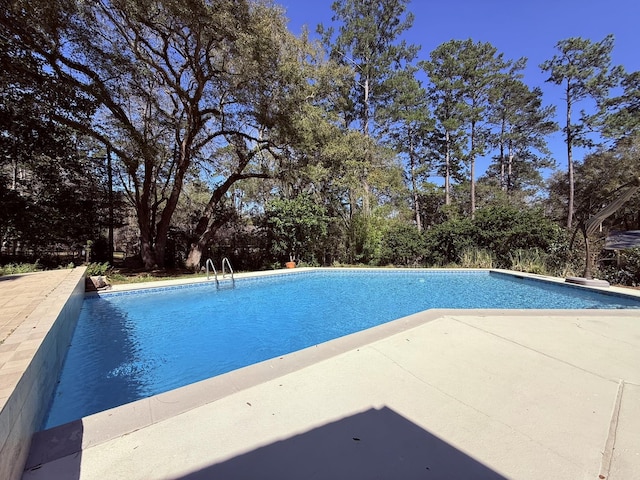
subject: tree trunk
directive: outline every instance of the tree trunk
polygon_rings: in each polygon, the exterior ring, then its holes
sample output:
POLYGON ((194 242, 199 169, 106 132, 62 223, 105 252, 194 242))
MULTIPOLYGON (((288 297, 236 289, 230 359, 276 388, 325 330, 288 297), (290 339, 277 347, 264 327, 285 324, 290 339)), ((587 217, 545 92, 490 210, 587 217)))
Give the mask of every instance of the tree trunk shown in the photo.
MULTIPOLYGON (((199 220, 194 233, 197 238, 195 242, 191 245, 186 261, 186 267, 190 269, 199 269, 202 254, 209 244, 218 228, 228 221, 229 216, 221 216, 214 219, 214 215, 219 207, 224 196, 235 182, 243 179, 254 178, 268 178, 268 174, 242 174, 237 172, 232 174, 220 185, 214 190, 210 199, 202 215, 199 220)), ((239 166, 240 171, 247 165, 250 157, 245 155, 239 166)))
POLYGON ((197 238, 191 245, 185 264, 186 268, 193 270, 199 270, 202 258, 202 254, 207 247, 215 232, 215 228, 216 223, 220 224, 224 223, 224 220, 212 221, 213 215, 217 208, 224 193, 219 192, 220 186, 214 192, 210 201, 198 222, 194 233, 197 238))
POLYGON ((585 244, 585 263, 584 278, 588 279, 592 279, 592 255, 588 236, 583 226, 583 232, 585 244))
MULTIPOLYGON (((367 143, 367 149, 365 153, 365 165, 363 170, 362 185, 363 192, 362 211, 365 217, 370 217, 370 186, 368 180, 368 165, 372 165, 372 154, 367 143)), ((363 130, 364 136, 368 138, 370 135, 369 128, 370 130, 370 123, 369 110, 370 106, 369 95, 369 79, 367 76, 364 81, 364 107, 363 130)))
POLYGON ((366 217, 369 217, 371 212, 370 201, 370 186, 368 180, 367 170, 365 167, 365 173, 362 182, 363 195, 362 208, 363 215, 366 217))
POLYGON ((504 149, 502 142, 501 141, 500 148, 500 182, 501 190, 505 192, 507 191, 506 172, 505 164, 504 149))
POLYGON ((145 270, 150 270, 157 268, 156 253, 153 245, 153 241, 148 222, 143 222, 139 221, 140 235, 140 256, 145 270))
POLYGON ((113 265, 114 241, 114 207, 113 184, 113 176, 111 154, 111 150, 108 144, 106 153, 107 159, 108 192, 109 213, 108 224, 108 262, 113 265))
POLYGON ((414 209, 416 224, 418 231, 422 232, 421 216, 419 198, 418 192, 416 175, 415 171, 416 169, 416 161, 415 156, 413 152, 413 145, 411 145, 410 150, 410 163, 411 179, 413 194, 414 205, 414 209))
POLYGON ((181 143, 181 146, 172 188, 169 196, 163 209, 159 220, 156 225, 156 237, 155 242, 156 262, 160 268, 164 268, 165 264, 165 255, 169 229, 171 224, 171 220, 178 204, 179 197, 183 187, 184 177, 188 168, 191 164, 191 155, 189 145, 193 140, 193 132, 189 131, 181 143))
POLYGON ((202 259, 202 255, 207 245, 199 241, 199 242, 193 244, 188 254, 186 261, 185 260, 186 267, 192 270, 198 270, 202 259))
POLYGON ((220 226, 225 223, 225 220, 218 219, 218 221, 210 222, 210 218, 203 217, 198 224, 204 223, 205 227, 204 231, 199 235, 196 241, 192 244, 186 259, 185 264, 186 268, 196 271, 199 270, 203 253, 206 249, 211 241, 215 233, 220 226))
POLYGON ((573 137, 571 127, 571 102, 569 82, 567 80, 567 86, 566 90, 567 100, 566 125, 566 140, 567 148, 568 170, 568 181, 569 185, 568 204, 567 229, 572 228, 572 224, 574 209, 574 168, 572 156, 572 149, 573 137))
POLYGON ((502 191, 508 191, 506 179, 505 164, 504 146, 505 142, 504 136, 505 132, 505 123, 504 118, 501 123, 500 140, 499 150, 500 162, 500 183, 502 191))
POLYGON ((470 169, 470 209, 471 219, 475 218, 476 201, 475 186, 475 122, 472 122, 471 127, 471 146, 470 169))
POLYGON ((445 133, 445 205, 450 205, 451 201, 450 196, 450 135, 448 130, 445 133))
POLYGON ((508 166, 507 171, 506 184, 507 192, 511 192, 513 190, 512 185, 513 163, 514 156, 513 151, 513 147, 511 142, 509 142, 508 151, 508 166))
MULTIPOLYGON (((136 199, 136 212, 138 221, 140 245, 140 254, 143 265, 146 270, 151 270, 158 267, 157 266, 156 252, 154 248, 154 243, 153 239, 151 214, 149 206, 148 197, 148 193, 143 193, 142 197, 136 199)), ((136 197, 138 197, 137 192, 136 193, 136 197)))

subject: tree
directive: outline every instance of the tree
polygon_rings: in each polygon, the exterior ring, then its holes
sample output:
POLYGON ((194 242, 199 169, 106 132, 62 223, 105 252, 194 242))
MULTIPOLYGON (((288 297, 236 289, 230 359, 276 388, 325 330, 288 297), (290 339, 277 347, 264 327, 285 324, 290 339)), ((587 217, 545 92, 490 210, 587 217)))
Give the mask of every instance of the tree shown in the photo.
MULTIPOLYGON (((584 162, 576 167, 577 180, 575 193, 576 205, 575 219, 580 223, 584 223, 601 208, 614 200, 619 189, 640 175, 640 167, 638 163, 638 158, 640 154, 640 137, 636 136, 621 144, 609 149, 600 149, 586 156, 584 162)), ((633 230, 640 229, 640 199, 636 196, 603 222, 601 231, 605 234, 611 230, 633 230)))
POLYGON ((498 148, 498 154, 488 171, 488 176, 498 176, 501 189, 511 195, 515 189, 522 190, 528 185, 539 185, 543 182, 539 169, 552 166, 546 142, 546 136, 557 129, 557 125, 551 120, 556 111, 553 106, 542 107, 542 91, 538 88, 531 89, 521 81, 521 71, 527 66, 524 58, 513 63, 509 70, 498 76, 490 92, 490 122, 497 127, 492 136, 491 143, 498 148))
MULTIPOLYGON (((621 198, 637 178, 640 178, 640 168, 637 163, 640 152, 640 137, 630 137, 608 149, 602 147, 586 156, 583 163, 576 165, 575 206, 575 228, 572 239, 580 238, 577 234, 581 229, 586 247, 589 251, 583 275, 591 275, 592 256, 597 256, 606 236, 610 231, 617 230, 623 231, 640 229, 640 199, 638 195, 625 199, 619 208, 596 223, 592 232, 588 232, 586 227, 595 216, 621 198)), ((562 194, 567 190, 567 175, 557 175, 551 179, 549 187, 550 194, 547 203, 547 209, 556 212, 560 210, 562 194)))
POLYGON ((508 66, 494 47, 488 43, 474 42, 470 39, 462 41, 454 40, 441 44, 431 54, 431 60, 419 63, 428 75, 432 84, 429 91, 435 114, 442 132, 445 162, 445 185, 446 205, 450 204, 450 182, 452 159, 452 153, 456 153, 469 164, 470 196, 470 213, 473 217, 476 207, 475 180, 475 156, 484 154, 488 138, 487 114, 489 107, 489 94, 501 70, 508 66), (465 138, 461 135, 466 127, 466 144, 464 144, 465 138))
POLYGON ((490 93, 502 70, 509 65, 502 58, 502 54, 498 54, 496 48, 489 43, 473 42, 469 39, 459 45, 458 58, 461 70, 460 74, 464 85, 462 98, 466 103, 466 113, 470 143, 468 153, 468 161, 470 168, 470 207, 471 217, 475 217, 476 203, 476 188, 475 162, 476 156, 484 154, 488 139, 488 133, 487 118, 490 105, 489 101, 490 93))
MULTIPOLYGON (((336 36, 333 29, 319 25, 318 30, 330 53, 330 59, 353 69, 354 81, 352 86, 341 103, 345 127, 349 129, 352 123, 367 137, 377 137, 381 129, 388 120, 380 115, 379 106, 389 98, 394 92, 395 83, 400 73, 416 56, 418 48, 398 39, 403 32, 410 28, 413 22, 413 14, 405 13, 408 0, 337 0, 332 5, 333 14, 332 21, 342 23, 336 36)), ((370 198, 371 193, 370 176, 372 170, 384 168, 384 164, 375 164, 382 159, 376 158, 374 150, 368 149, 362 153, 362 161, 357 173, 362 186, 362 211, 366 217, 371 213, 370 198)))
POLYGON ((605 100, 602 111, 600 113, 600 122, 604 124, 603 134, 607 137, 611 138, 619 142, 629 138, 632 138, 640 133, 640 70, 632 73, 624 74, 621 81, 623 92, 620 96, 605 100))
POLYGON ((579 122, 574 123, 573 114, 573 106, 586 99, 593 99, 600 105, 608 95, 610 89, 615 85, 620 74, 620 68, 611 68, 611 54, 614 44, 614 35, 608 35, 602 41, 594 43, 587 39, 575 37, 559 41, 556 45, 559 54, 541 64, 541 69, 550 75, 547 81, 564 86, 566 108, 564 134, 567 151, 568 183, 567 228, 571 228, 574 215, 574 201, 575 189, 573 148, 580 146, 589 146, 591 143, 587 135, 587 128, 589 121, 589 116, 583 113, 582 117, 579 122))
POLYGON ((0 210, 0 241, 7 250, 29 252, 37 256, 52 253, 58 246, 68 251, 97 237, 101 224, 99 220, 104 197, 99 187, 101 175, 96 166, 81 150, 85 140, 56 119, 60 111, 76 118, 87 118, 93 111, 92 103, 76 92, 59 83, 56 78, 45 70, 43 60, 21 45, 12 35, 0 35, 0 63, 4 66, 0 72, 0 194, 2 206, 0 210))
POLYGON ((301 194, 292 199, 282 198, 272 199, 265 207, 265 222, 266 234, 270 241, 271 251, 277 258, 293 261, 307 260, 312 263, 315 259, 313 254, 317 249, 317 245, 321 244, 327 232, 328 219, 324 207, 316 202, 310 195, 301 194))
POLYGON ((407 174, 412 195, 415 224, 419 232, 423 230, 419 183, 427 179, 431 170, 431 162, 428 153, 428 138, 434 127, 434 121, 428 108, 426 93, 418 81, 414 78, 415 68, 405 70, 403 75, 398 75, 399 81, 394 98, 383 108, 389 111, 386 115, 392 120, 388 135, 395 150, 407 158, 407 174))
POLYGON ((119 162, 117 171, 136 214, 140 233, 141 255, 145 268, 163 267, 167 237, 186 175, 192 167, 207 167, 216 184, 209 202, 195 229, 195 240, 187 259, 187 265, 198 266, 203 249, 215 231, 223 198, 236 181, 253 177, 266 177, 272 174, 264 163, 262 152, 276 148, 272 132, 278 131, 278 140, 282 142, 291 112, 298 112, 301 102, 296 87, 306 83, 297 66, 300 62, 298 46, 286 29, 283 13, 279 8, 250 0, 209 2, 203 0, 142 2, 117 0, 109 2, 13 2, 0 19, 4 27, 41 58, 59 81, 97 103, 100 108, 90 124, 64 114, 58 120, 106 144, 115 154, 119 162), (236 162, 220 164, 218 154, 227 147, 233 150, 236 162))
POLYGON ((448 264, 454 264, 458 262, 463 251, 474 246, 474 239, 476 234, 475 227, 471 219, 454 217, 425 231, 425 247, 428 264, 439 266, 445 266, 448 264))
POLYGON ((432 108, 436 123, 432 143, 435 147, 433 151, 441 154, 442 158, 440 162, 439 173, 444 177, 445 205, 451 205, 451 178, 459 171, 462 154, 463 133, 462 129, 464 105, 462 99, 462 85, 461 80, 457 74, 457 63, 453 55, 454 44, 449 42, 442 44, 430 53, 430 61, 420 61, 419 65, 429 77, 430 83, 427 92, 429 102, 432 108))

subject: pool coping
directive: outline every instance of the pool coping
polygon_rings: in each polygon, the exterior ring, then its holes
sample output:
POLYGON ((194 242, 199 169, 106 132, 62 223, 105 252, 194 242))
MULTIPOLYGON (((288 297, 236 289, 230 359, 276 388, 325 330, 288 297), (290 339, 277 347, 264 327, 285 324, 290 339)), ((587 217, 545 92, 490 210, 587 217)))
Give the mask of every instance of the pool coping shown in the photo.
MULTIPOLYGON (((291 353, 277 357, 179 388, 117 407, 53 428, 35 433, 25 468, 27 470, 101 444, 218 400, 233 394, 364 346, 444 317, 453 316, 494 317, 515 316, 522 317, 551 316, 564 316, 601 317, 605 311, 607 316, 637 317, 637 311, 624 309, 614 310, 564 310, 560 309, 538 310, 512 309, 430 309, 291 353)), ((110 291, 136 290, 203 282, 202 278, 135 284, 131 289, 120 285, 110 291)), ((459 269, 466 271, 492 271, 514 276, 562 284, 564 280, 557 278, 496 269, 459 269)), ((583 288, 640 298, 640 292, 617 287, 587 287, 572 284, 570 288, 583 288)), ((322 270, 320 268, 302 268, 293 270, 282 270, 235 275, 239 278, 299 273, 322 270)), ((423 269, 431 271, 451 271, 456 269, 423 269)))

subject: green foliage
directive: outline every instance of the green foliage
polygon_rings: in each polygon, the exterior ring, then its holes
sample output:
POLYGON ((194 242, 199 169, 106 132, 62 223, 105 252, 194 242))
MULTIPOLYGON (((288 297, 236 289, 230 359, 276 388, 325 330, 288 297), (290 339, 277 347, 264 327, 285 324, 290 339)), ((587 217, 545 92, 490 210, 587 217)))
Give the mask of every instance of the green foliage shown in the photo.
POLYGON ((419 65, 429 77, 430 85, 427 90, 429 102, 435 119, 435 130, 429 137, 432 152, 438 172, 445 180, 445 204, 450 204, 450 185, 451 179, 460 176, 465 155, 466 139, 463 126, 465 119, 466 106, 462 98, 463 82, 459 75, 459 64, 456 59, 456 54, 460 47, 460 41, 451 41, 440 45, 430 53, 430 61, 419 61, 419 65))
POLYGON ((571 237, 570 232, 558 226, 555 236, 544 251, 546 254, 545 259, 546 273, 550 275, 561 277, 582 275, 584 268, 584 245, 574 244, 571 249, 571 237))
POLYGON ((611 69, 611 54, 614 44, 614 36, 609 33, 600 43, 578 37, 573 37, 559 41, 556 45, 558 52, 553 58, 544 62, 540 66, 543 71, 549 72, 549 77, 547 81, 560 85, 565 85, 568 96, 565 100, 571 104, 591 96, 597 100, 607 97, 609 89, 615 86, 621 72, 617 69, 611 69))
POLYGON ((503 59, 503 55, 490 43, 475 42, 471 39, 466 40, 452 40, 437 47, 431 54, 431 61, 419 63, 431 79, 432 85, 429 90, 440 135, 440 142, 444 148, 445 190, 448 198, 449 188, 448 179, 462 162, 469 166, 470 198, 469 210, 472 216, 476 205, 475 185, 476 179, 475 160, 478 155, 484 155, 488 142, 487 118, 491 107, 492 94, 498 81, 506 75, 501 72, 512 64, 503 59))
MULTIPOLYGON (((44 63, 40 70, 51 73, 52 81, 64 87, 51 89, 58 95, 79 91, 80 98, 100 110, 99 118, 82 118, 57 108, 56 120, 108 146, 114 154, 114 177, 123 179, 122 185, 135 212, 140 238, 140 252, 146 268, 164 265, 171 222, 186 179, 192 174, 205 176, 215 187, 205 208, 200 211, 193 233, 194 262, 219 226, 219 209, 224 208, 222 199, 236 181, 249 178, 268 178, 278 165, 268 163, 264 150, 288 144, 292 117, 299 113, 301 105, 314 98, 316 82, 309 81, 308 75, 314 54, 305 40, 296 38, 288 31, 283 9, 269 2, 249 1, 162 0, 155 2, 53 2, 15 0, 0 11, 3 38, 12 38, 44 63), (233 155, 219 153, 227 146, 233 155)), ((30 71, 39 66, 24 68, 30 71)))
POLYGON ((377 110, 386 103, 397 87, 398 77, 406 78, 402 73, 404 69, 415 57, 419 48, 400 39, 401 35, 412 26, 414 17, 406 11, 408 0, 379 0, 374 7, 368 2, 357 0, 337 0, 330 5, 334 13, 332 20, 341 24, 337 33, 333 27, 325 28, 322 24, 317 28, 333 60, 352 69, 355 80, 345 98, 341 103, 345 108, 344 114, 347 128, 352 121, 359 122, 360 130, 366 135, 375 134, 376 126, 373 120, 379 123, 385 123, 386 119, 377 110))
POLYGON ((267 235, 269 239, 270 249, 273 254, 283 260, 303 260, 314 263, 318 245, 322 245, 327 233, 328 220, 324 206, 316 202, 310 195, 301 194, 292 199, 280 198, 269 201, 265 208, 265 226, 267 235))
POLYGON ((92 262, 87 265, 85 275, 88 276, 103 276, 107 274, 111 267, 109 263, 107 262, 100 263, 96 262, 92 262))
POLYGON ((618 141, 621 139, 640 135, 640 89, 640 71, 636 71, 628 74, 624 74, 621 83, 623 90, 622 95, 610 99, 606 99, 600 113, 599 123, 604 125, 603 134, 618 141))
POLYGON ((42 266, 37 262, 32 264, 26 263, 11 263, 0 267, 0 276, 7 275, 28 273, 40 271, 42 270, 42 266))
POLYGON ((476 246, 475 240, 476 234, 476 227, 470 219, 462 218, 454 218, 433 227, 425 232, 425 241, 427 264, 432 265, 440 266, 457 263, 465 250, 476 246))
POLYGON ((526 64, 525 58, 517 62, 505 73, 499 76, 492 86, 490 91, 491 101, 490 120, 497 128, 490 138, 493 145, 498 148, 498 154, 494 157, 495 161, 488 169, 487 175, 498 179, 500 188, 511 194, 515 191, 541 187, 542 183, 541 169, 553 166, 545 137, 557 130, 558 126, 553 120, 555 113, 555 107, 551 106, 542 107, 542 92, 540 88, 531 89, 521 80, 522 72, 526 64))
POLYGON ((508 268, 512 263, 512 253, 519 249, 537 249, 545 250, 555 243, 561 234, 560 229, 543 215, 541 210, 533 208, 520 208, 507 204, 498 206, 491 206, 477 210, 475 219, 461 218, 455 216, 425 232, 428 264, 443 265, 461 263, 466 266, 477 265, 488 265, 508 268))
MULTIPOLYGON (((506 61, 492 45, 467 39, 443 43, 421 65, 431 83, 422 87, 413 64, 419 48, 401 40, 413 21, 408 0, 336 0, 331 6, 336 29, 320 27, 321 42, 311 42, 305 33, 296 38, 288 31, 283 8, 262 0, 117 2, 13 0, 0 10, 0 188, 0 234, 5 252, 21 247, 35 254, 50 245, 80 247, 105 235, 105 167, 89 159, 104 157, 104 148, 113 153, 113 177, 123 181, 115 187, 132 208, 129 225, 147 269, 170 265, 170 258, 198 268, 205 252, 240 252, 237 265, 264 265, 292 257, 307 264, 454 264, 566 271, 574 266, 575 252, 570 252, 565 238, 539 210, 510 205, 539 187, 539 169, 549 164, 544 137, 553 130, 552 108, 543 106, 540 90, 523 84, 524 60, 506 61), (497 153, 487 183, 478 182, 479 210, 475 209, 474 157, 497 153), (434 168, 447 179, 445 186, 425 184, 434 168)), ((625 75, 622 96, 605 103, 607 132, 623 135, 630 152, 603 152, 577 169, 582 182, 575 193, 586 206, 578 212, 584 219, 638 163, 630 133, 636 131, 640 75, 625 75)), ((559 55, 544 64, 552 82, 566 86, 567 102, 604 99, 617 74, 608 67, 613 37, 598 43, 573 38, 558 43, 559 55)), ((566 130, 568 146, 588 143, 584 130, 591 119, 572 120, 569 114, 566 130)), ((611 225, 627 227, 639 221, 637 200, 611 218, 611 225)), ((104 275, 109 264, 90 264, 89 271, 104 275)), ((564 200, 567 183, 563 180, 553 195, 564 200)))
POLYGON ((602 41, 593 43, 589 40, 578 37, 574 37, 559 41, 556 46, 559 53, 539 66, 542 70, 549 72, 548 82, 563 86, 566 111, 564 134, 567 147, 568 181, 567 227, 571 229, 574 212, 574 171, 573 148, 580 146, 591 146, 593 142, 589 137, 590 125, 595 122, 595 116, 586 114, 583 109, 579 122, 574 121, 572 114, 573 107, 580 102, 587 99, 592 99, 598 104, 602 104, 607 97, 611 88, 615 87, 621 74, 621 68, 611 68, 611 54, 614 43, 614 35, 607 35, 602 41))
POLYGON ((619 253, 618 264, 600 268, 599 277, 608 281, 612 284, 640 287, 640 246, 632 249, 626 250, 619 253))
POLYGON ((366 215, 359 213, 354 215, 349 224, 348 237, 348 249, 347 253, 350 264, 375 264, 380 260, 382 240, 385 228, 385 220, 374 215, 366 215))
MULTIPOLYGON (((632 136, 608 150, 599 150, 586 156, 583 163, 576 166, 576 179, 575 193, 576 205, 575 213, 577 221, 585 221, 604 207, 614 201, 622 192, 627 184, 636 177, 640 177, 640 165, 638 161, 640 153, 640 136, 632 136)), ((602 223, 605 230, 629 230, 640 229, 640 219, 637 214, 640 207, 640 197, 635 195, 602 223)))
POLYGON ((0 38, 0 98, 0 237, 8 250, 17 247, 36 256, 46 254, 55 244, 69 248, 96 234, 103 192, 99 186, 99 173, 80 151, 79 145, 85 139, 60 121, 60 117, 66 115, 77 120, 87 118, 93 111, 93 107, 81 93, 58 82, 53 74, 45 69, 41 58, 20 42, 16 36, 2 34, 0 38))
POLYGON ((383 265, 389 264, 407 266, 416 266, 422 264, 425 253, 425 249, 424 238, 414 225, 400 223, 394 225, 387 229, 382 237, 380 255, 380 264, 383 265))
POLYGON ((487 249, 494 253, 499 266, 509 266, 509 253, 519 249, 531 249, 535 248, 546 249, 556 236, 558 231, 557 226, 547 219, 541 209, 521 208, 510 205, 492 206, 477 211, 474 222, 477 245, 487 249))

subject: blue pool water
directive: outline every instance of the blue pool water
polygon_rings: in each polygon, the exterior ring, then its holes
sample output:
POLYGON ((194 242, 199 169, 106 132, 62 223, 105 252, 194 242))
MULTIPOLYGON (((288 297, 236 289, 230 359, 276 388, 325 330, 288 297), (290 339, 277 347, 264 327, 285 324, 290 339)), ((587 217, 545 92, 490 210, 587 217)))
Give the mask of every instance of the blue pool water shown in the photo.
POLYGON ((640 308, 640 301, 621 296, 600 294, 578 288, 487 272, 439 272, 419 270, 399 271, 320 270, 313 272, 237 280, 234 288, 216 289, 214 283, 122 293, 108 293, 86 298, 44 427, 49 428, 94 413, 182 386, 431 308, 566 309, 601 308, 640 308))

